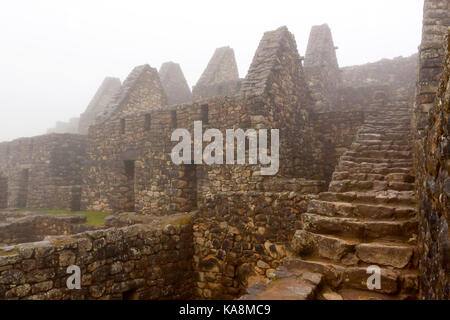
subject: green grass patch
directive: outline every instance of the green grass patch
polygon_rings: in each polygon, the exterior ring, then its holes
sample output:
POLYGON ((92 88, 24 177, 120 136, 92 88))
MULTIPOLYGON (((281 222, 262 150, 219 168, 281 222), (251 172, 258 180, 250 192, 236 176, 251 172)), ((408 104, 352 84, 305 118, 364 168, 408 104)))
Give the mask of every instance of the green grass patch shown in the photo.
POLYGON ((16 249, 11 250, 7 251, 0 250, 0 257, 15 255, 19 253, 20 252, 16 249))
POLYGON ((44 214, 57 215, 65 214, 78 215, 83 215, 87 217, 87 224, 93 226, 103 226, 105 222, 105 218, 111 214, 95 211, 77 211, 63 210, 59 210, 35 209, 27 208, 25 209, 20 209, 20 211, 30 211, 44 214))
POLYGON ((192 216, 189 215, 189 216, 184 217, 177 220, 172 223, 172 225, 177 226, 185 225, 189 224, 192 220, 192 216))

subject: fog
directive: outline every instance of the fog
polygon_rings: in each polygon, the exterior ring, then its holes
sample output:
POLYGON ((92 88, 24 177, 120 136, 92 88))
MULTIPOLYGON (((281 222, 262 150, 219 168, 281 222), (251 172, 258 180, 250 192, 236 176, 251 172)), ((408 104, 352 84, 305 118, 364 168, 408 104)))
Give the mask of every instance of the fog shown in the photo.
POLYGON ((158 69, 163 62, 170 61, 180 63, 189 85, 194 85, 205 68, 216 47, 228 45, 234 48, 241 78, 245 76, 259 42, 264 32, 286 25, 296 38, 299 52, 304 55, 311 26, 328 22, 333 33, 340 65, 345 66, 365 63, 400 56, 408 56, 416 52, 420 43, 423 0, 337 0, 218 1, 214 0, 202 1, 76 0, 17 0, 2 2, 0 13, 0 141, 42 134, 59 120, 65 121, 82 113, 105 76, 119 77, 123 81, 134 66, 147 63, 158 69))

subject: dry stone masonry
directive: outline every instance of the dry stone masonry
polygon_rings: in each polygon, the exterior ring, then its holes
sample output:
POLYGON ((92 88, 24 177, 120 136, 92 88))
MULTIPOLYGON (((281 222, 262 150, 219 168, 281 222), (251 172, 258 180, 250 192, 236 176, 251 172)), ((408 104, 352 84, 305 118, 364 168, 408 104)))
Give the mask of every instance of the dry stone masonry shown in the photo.
POLYGON ((416 95, 414 127, 415 139, 415 169, 417 173, 417 179, 416 188, 418 192, 419 206, 419 241, 421 285, 420 297, 424 299, 450 299, 450 241, 448 229, 450 218, 450 195, 449 158, 450 154, 449 139, 449 119, 450 106, 449 76, 450 50, 449 44, 450 10, 450 1, 425 1, 423 33, 419 54, 419 71, 416 95))
POLYGON ((167 101, 169 105, 174 105, 192 102, 192 95, 189 87, 179 64, 172 62, 165 62, 161 67, 159 73, 162 85, 167 96, 167 101))
MULTIPOLYGON (((120 79, 106 78, 80 119, 79 134, 52 134, 0 143, 0 299, 328 299, 449 299, 450 249, 448 232, 450 184, 449 171, 449 0, 425 0, 423 40, 418 54, 340 69, 331 30, 327 25, 313 26, 304 58, 299 55, 294 35, 285 27, 266 32, 261 39, 246 77, 240 80, 233 49, 226 47, 218 48, 191 93, 179 65, 172 62, 164 63, 159 71, 146 64, 135 68, 121 86, 120 79), (203 131, 216 128, 225 136, 226 129, 280 129, 280 168, 275 176, 262 176, 259 172, 263 165, 173 164, 171 133, 178 128, 186 128, 193 138, 194 121, 202 121, 203 131), (90 227, 83 216, 37 214, 36 208, 100 211, 111 214, 103 226, 90 227), (81 290, 67 290, 67 267, 74 264, 82 268, 81 290), (367 268, 374 265, 380 267, 382 288, 369 290, 367 268)), ((246 157, 251 151, 246 143, 246 157)))
POLYGON ((193 95, 194 101, 217 96, 230 96, 237 93, 240 87, 240 82, 238 70, 233 49, 228 47, 217 48, 207 67, 196 84, 193 89, 193 95))
POLYGON ((120 79, 111 77, 106 77, 94 96, 83 114, 81 114, 79 122, 78 133, 82 134, 87 135, 89 127, 94 123, 97 115, 105 111, 106 107, 112 102, 113 98, 117 95, 121 88, 121 83, 120 79))

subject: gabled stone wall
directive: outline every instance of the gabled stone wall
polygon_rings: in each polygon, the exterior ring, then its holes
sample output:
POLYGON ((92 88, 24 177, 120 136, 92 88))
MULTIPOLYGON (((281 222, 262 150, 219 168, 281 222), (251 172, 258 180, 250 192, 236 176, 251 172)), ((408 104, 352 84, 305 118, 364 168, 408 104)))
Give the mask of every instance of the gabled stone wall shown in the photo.
POLYGON ((314 102, 314 109, 320 111, 332 111, 336 107, 335 102, 337 99, 337 90, 341 85, 342 79, 336 55, 336 51, 337 47, 335 47, 330 29, 328 25, 324 24, 319 26, 313 26, 310 33, 308 44, 304 60, 304 66, 307 82, 311 92, 314 102))
POLYGON ((120 91, 121 87, 121 81, 117 78, 108 77, 103 80, 101 85, 87 107, 84 113, 80 115, 80 118, 78 126, 78 133, 85 135, 87 135, 89 127, 94 124, 96 116, 104 112, 108 105, 113 101, 116 96, 120 91))
POLYGON ((240 88, 241 83, 233 49, 229 47, 223 47, 217 49, 197 83, 193 88, 193 97, 194 101, 215 97, 226 96, 231 96, 238 93, 240 88))
POLYGON ((167 97, 167 103, 170 105, 174 105, 192 102, 192 96, 191 91, 184 76, 179 64, 172 62, 167 62, 162 65, 160 69, 159 74, 161 81, 163 87, 167 97))
POLYGON ((141 66, 135 67, 124 82, 121 89, 110 104, 109 103, 105 111, 97 115, 96 124, 100 124, 107 120, 140 112, 145 112, 158 109, 167 105, 167 98, 162 86, 157 70, 147 65, 143 65, 141 66))

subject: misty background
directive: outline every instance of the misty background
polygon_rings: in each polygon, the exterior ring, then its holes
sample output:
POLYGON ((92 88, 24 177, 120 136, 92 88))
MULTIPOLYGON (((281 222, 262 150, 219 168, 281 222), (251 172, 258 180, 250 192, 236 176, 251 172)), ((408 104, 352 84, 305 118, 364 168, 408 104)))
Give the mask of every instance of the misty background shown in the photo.
POLYGON ((123 81, 135 66, 147 63, 159 70, 162 63, 172 61, 179 63, 190 86, 194 86, 217 47, 229 45, 235 50, 240 76, 245 77, 259 42, 264 32, 286 25, 295 36, 300 54, 304 55, 311 26, 328 23, 332 31, 340 66, 356 65, 399 56, 408 56, 416 52, 420 43, 423 0, 290 0, 254 1, 232 0, 222 1, 128 0, 124 1, 108 0, 17 0, 3 2, 0 11, 0 141, 43 134, 58 121, 66 121, 81 114, 106 76, 118 77, 123 81))

